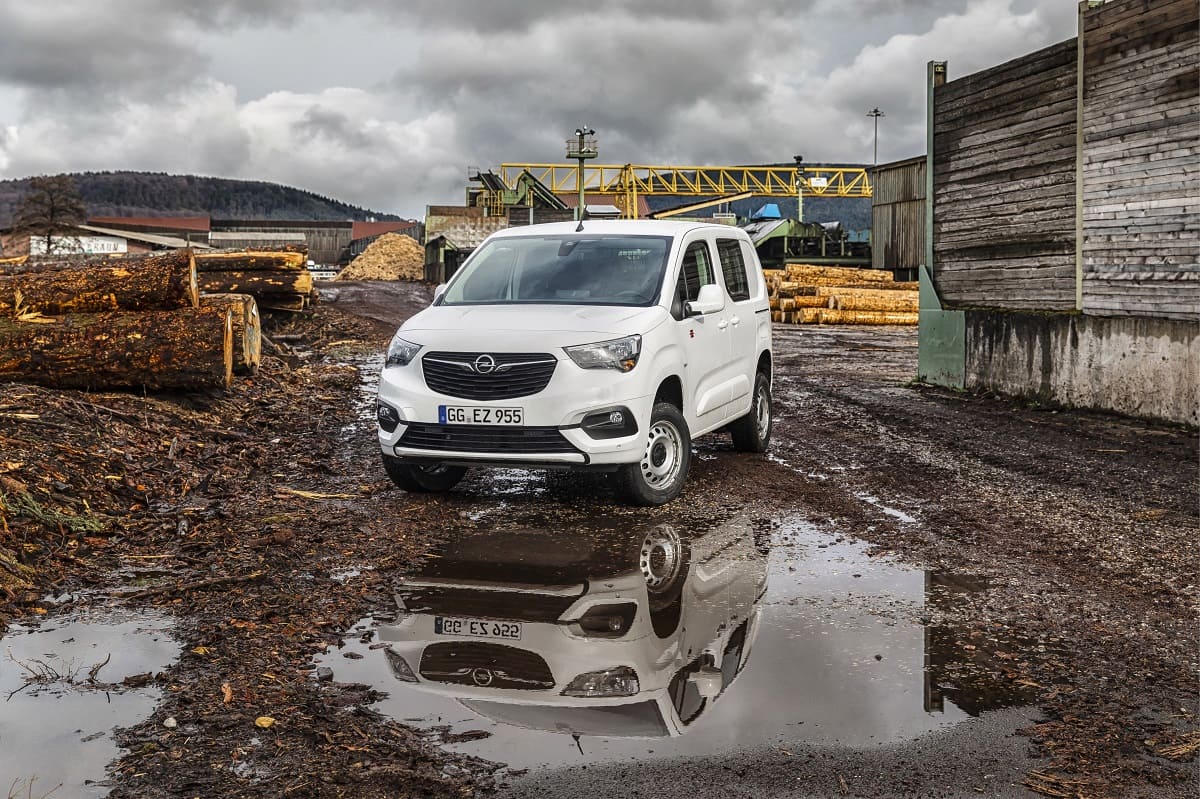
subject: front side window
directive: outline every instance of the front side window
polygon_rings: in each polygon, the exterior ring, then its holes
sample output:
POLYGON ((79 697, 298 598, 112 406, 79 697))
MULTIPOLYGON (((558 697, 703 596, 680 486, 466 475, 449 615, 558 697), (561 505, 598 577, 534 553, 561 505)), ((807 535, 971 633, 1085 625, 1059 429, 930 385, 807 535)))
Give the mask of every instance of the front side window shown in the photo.
POLYGON ((734 301, 744 301, 750 298, 749 281, 740 241, 736 239, 718 239, 717 244, 718 254, 726 287, 730 297, 734 301))
POLYGON ((698 240, 689 245, 684 254, 672 304, 672 314, 677 319, 682 319, 684 314, 684 304, 697 299, 701 286, 715 283, 715 272, 712 264, 710 252, 706 243, 698 240))
POLYGON ((469 260, 451 282, 441 301, 443 305, 500 304, 552 304, 650 306, 658 298, 672 241, 670 237, 606 235, 580 233, 545 236, 517 236, 494 239, 484 244, 469 260))

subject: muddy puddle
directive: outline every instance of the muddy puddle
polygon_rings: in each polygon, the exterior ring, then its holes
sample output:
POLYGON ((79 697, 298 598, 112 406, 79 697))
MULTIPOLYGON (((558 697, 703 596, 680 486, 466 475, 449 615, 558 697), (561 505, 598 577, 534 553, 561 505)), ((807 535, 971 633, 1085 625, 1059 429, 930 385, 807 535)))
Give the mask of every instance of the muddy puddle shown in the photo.
POLYGON ((731 518, 702 531, 661 524, 636 529, 596 523, 567 533, 535 528, 476 530, 452 540, 420 571, 397 586, 397 612, 361 621, 319 664, 333 669, 335 681, 368 683, 390 694, 375 707, 464 752, 524 770, 596 762, 712 755, 761 746, 831 745, 864 748, 904 741, 971 720, 972 716, 1029 700, 986 664, 987 645, 944 623, 964 596, 983 587, 963 577, 931 573, 867 553, 865 543, 821 532, 800 520, 769 530, 741 518, 731 518))
POLYGON ((94 611, 53 617, 35 625, 12 624, 0 642, 0 796, 93 797, 108 794, 106 767, 120 752, 113 740, 114 729, 131 725, 151 714, 161 692, 148 683, 179 656, 181 646, 170 636, 168 619, 155 615, 94 611))

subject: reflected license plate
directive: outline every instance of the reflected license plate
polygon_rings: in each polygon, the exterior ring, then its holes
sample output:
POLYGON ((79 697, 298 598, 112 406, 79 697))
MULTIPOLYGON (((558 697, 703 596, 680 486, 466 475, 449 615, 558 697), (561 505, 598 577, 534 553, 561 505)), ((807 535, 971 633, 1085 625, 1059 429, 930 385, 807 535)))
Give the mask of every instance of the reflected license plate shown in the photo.
POLYGON ((478 619, 445 617, 435 616, 434 621, 436 635, 460 636, 512 640, 521 640, 522 624, 515 622, 493 621, 478 619))
POLYGON ((446 425, 484 425, 519 426, 523 424, 523 408, 519 407, 454 406, 440 405, 438 410, 439 416, 439 424, 446 425))

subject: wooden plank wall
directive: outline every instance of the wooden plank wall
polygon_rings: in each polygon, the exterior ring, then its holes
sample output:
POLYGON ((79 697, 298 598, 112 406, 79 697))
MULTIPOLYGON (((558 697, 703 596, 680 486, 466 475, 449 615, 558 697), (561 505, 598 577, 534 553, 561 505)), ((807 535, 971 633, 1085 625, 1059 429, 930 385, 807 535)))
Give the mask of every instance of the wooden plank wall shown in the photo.
POLYGON ((948 82, 934 90, 933 118, 934 254, 932 274, 942 300, 946 305, 1008 309, 1075 309, 1075 187, 1077 42, 1072 39, 993 68, 948 82))
POLYGON ((1083 309, 1085 313, 1200 319, 1200 83, 1200 8, 1195 0, 1164 0, 1148 5, 1142 0, 1118 0, 1084 11, 1083 196, 1083 309))
POLYGON ((905 270, 913 274, 925 259, 925 176, 926 160, 923 156, 919 158, 881 165, 872 170, 872 267, 878 269, 905 270))

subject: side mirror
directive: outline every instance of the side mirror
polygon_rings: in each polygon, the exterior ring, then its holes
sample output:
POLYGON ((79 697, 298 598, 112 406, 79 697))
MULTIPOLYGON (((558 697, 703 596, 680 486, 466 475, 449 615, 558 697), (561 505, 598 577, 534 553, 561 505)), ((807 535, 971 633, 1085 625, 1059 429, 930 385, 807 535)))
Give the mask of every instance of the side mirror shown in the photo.
POLYGON ((447 288, 446 282, 435 286, 432 304, 436 304, 442 297, 445 293, 447 288))
POLYGON ((699 289, 697 299, 686 304, 686 311, 688 316, 693 316, 714 313, 724 309, 725 303, 722 289, 717 284, 706 284, 699 289))
POLYGON ((722 673, 720 669, 710 666, 704 666, 691 679, 701 697, 708 699, 714 699, 719 696, 723 689, 722 673))

